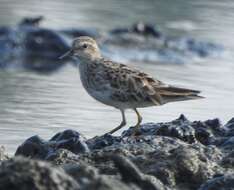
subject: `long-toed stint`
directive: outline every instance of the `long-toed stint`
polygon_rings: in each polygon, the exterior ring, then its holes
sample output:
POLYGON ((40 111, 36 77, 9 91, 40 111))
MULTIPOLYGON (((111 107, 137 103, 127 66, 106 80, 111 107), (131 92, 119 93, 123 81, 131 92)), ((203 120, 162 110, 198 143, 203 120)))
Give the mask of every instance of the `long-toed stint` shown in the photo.
POLYGON ((79 65, 80 77, 83 85, 87 92, 95 99, 105 104, 116 108, 120 110, 122 117, 122 121, 119 126, 118 126, 109 132, 111 134, 115 132, 126 125, 125 109, 133 109, 137 116, 137 123, 135 126, 136 132, 140 125, 142 118, 137 109, 138 108, 153 106, 159 106, 169 102, 181 101, 193 99, 204 98, 199 95, 200 91, 182 88, 180 88, 166 84, 158 80, 143 72, 125 65, 108 60, 102 57, 100 50, 94 39, 86 36, 82 36, 75 39, 70 50, 62 56, 60 57, 61 59, 69 56, 74 57, 79 59, 79 65))

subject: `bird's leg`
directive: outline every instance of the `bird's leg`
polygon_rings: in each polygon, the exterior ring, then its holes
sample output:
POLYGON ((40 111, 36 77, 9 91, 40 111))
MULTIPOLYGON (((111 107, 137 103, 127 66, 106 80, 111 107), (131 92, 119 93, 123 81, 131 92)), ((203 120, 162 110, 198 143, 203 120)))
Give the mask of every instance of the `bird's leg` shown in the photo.
POLYGON ((139 132, 139 128, 142 121, 142 118, 140 114, 136 108, 134 110, 137 115, 137 123, 134 127, 134 131, 133 134, 134 136, 138 134, 139 132))
POLYGON ((112 134, 123 127, 124 126, 126 125, 126 121, 125 114, 123 110, 120 110, 121 112, 122 117, 122 121, 119 126, 110 131, 109 134, 112 134))

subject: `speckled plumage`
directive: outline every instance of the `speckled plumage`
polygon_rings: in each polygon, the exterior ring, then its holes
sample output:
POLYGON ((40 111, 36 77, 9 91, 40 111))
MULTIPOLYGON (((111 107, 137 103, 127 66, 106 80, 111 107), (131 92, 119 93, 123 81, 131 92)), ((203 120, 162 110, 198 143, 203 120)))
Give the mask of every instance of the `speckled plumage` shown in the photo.
POLYGON ((138 119, 137 127, 141 123, 141 117, 136 108, 152 106, 158 106, 169 102, 178 101, 201 98, 198 94, 200 93, 199 91, 175 87, 164 83, 143 72, 125 65, 108 60, 102 57, 99 49, 95 41, 89 37, 79 37, 73 41, 72 49, 65 56, 69 55, 71 56, 78 57, 80 62, 79 66, 80 76, 83 86, 92 97, 101 102, 107 105, 115 107, 121 111, 123 119, 122 124, 110 132, 113 133, 124 125, 126 124, 125 119, 124 110, 129 109, 133 109, 137 113, 138 119))

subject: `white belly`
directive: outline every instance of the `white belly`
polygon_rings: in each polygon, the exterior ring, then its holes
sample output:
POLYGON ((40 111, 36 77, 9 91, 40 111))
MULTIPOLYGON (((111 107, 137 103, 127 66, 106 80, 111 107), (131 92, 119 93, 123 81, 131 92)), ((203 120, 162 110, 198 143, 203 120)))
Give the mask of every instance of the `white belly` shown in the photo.
POLYGON ((104 104, 116 107, 114 103, 113 105, 113 102, 110 97, 111 97, 111 94, 109 90, 107 88, 106 91, 103 87, 103 89, 95 90, 99 88, 93 88, 88 82, 88 76, 87 74, 85 65, 81 65, 83 64, 81 63, 80 62, 79 67, 80 78, 83 86, 90 96, 91 96, 98 101, 104 104))

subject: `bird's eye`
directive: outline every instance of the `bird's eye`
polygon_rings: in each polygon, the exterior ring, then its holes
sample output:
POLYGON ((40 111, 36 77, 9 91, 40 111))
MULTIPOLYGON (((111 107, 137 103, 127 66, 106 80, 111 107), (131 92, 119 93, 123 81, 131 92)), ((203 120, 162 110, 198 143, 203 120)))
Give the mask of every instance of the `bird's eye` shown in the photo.
POLYGON ((84 44, 81 46, 85 49, 88 47, 87 44, 84 44))

